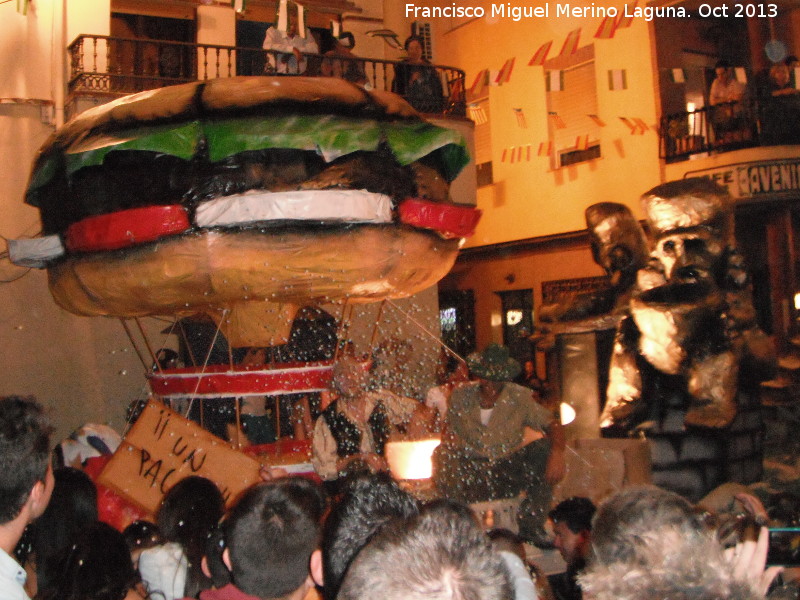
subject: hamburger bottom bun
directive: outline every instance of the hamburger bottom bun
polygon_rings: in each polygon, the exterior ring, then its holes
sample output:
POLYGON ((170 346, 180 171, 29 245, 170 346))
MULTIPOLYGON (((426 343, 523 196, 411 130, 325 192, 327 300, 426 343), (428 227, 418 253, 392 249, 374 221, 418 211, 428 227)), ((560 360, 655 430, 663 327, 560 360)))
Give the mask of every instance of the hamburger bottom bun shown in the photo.
POLYGON ((123 250, 68 257, 48 268, 50 290, 57 303, 66 310, 79 315, 129 317, 204 313, 223 323, 224 332, 233 347, 269 345, 286 340, 297 306, 343 302, 371 302, 414 295, 439 281, 453 267, 460 241, 398 225, 360 225, 352 227, 263 232, 255 229, 234 231, 205 230, 123 250))

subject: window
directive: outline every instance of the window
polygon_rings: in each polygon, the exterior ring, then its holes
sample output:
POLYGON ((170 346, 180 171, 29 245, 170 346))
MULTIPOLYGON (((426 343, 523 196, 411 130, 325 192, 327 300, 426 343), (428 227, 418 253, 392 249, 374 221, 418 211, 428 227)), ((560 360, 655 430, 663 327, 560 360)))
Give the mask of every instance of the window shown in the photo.
POLYGON ((495 292, 500 296, 502 305, 502 317, 503 343, 509 348, 511 355, 522 363, 532 358, 533 349, 529 339, 533 328, 533 298, 531 289, 523 289, 500 292, 495 292))
POLYGON ((599 142, 600 132, 600 125, 589 116, 598 114, 597 93, 593 45, 579 49, 573 56, 557 57, 545 63, 545 75, 548 79, 547 101, 549 137, 553 145, 553 169, 597 158, 601 155, 599 142))

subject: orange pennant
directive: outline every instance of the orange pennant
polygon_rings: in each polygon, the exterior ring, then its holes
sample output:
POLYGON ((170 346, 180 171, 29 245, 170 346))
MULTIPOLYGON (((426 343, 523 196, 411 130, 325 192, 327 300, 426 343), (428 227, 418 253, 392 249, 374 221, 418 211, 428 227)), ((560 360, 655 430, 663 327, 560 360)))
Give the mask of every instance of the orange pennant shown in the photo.
POLYGON ((631 5, 627 5, 624 10, 619 16, 616 26, 615 30, 618 29, 627 28, 631 26, 633 19, 633 14, 638 4, 638 0, 634 0, 634 3, 631 5))
POLYGON ((596 39, 609 39, 613 38, 616 31, 617 25, 616 18, 609 16, 603 17, 603 19, 594 36, 596 39))
POLYGON ((560 53, 559 56, 570 55, 574 54, 577 51, 581 32, 581 27, 570 32, 565 40, 560 53))
POLYGON ((541 45, 539 48, 530 60, 527 66, 543 66, 552 45, 553 41, 551 40, 541 45))
POLYGON ((497 76, 495 80, 495 84, 501 84, 509 81, 514 64, 516 58, 511 58, 506 61, 497 76))
POLYGON ((600 127, 604 127, 607 125, 606 124, 598 115, 594 114, 588 114, 590 115, 586 115, 598 126, 600 127))

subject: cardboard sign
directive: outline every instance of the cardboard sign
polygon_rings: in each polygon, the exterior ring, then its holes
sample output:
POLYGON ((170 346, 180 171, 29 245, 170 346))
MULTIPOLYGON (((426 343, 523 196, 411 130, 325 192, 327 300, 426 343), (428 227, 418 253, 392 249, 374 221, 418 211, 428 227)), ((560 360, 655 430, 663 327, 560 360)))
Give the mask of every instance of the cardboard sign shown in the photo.
POLYGON ((247 487, 260 481, 259 471, 260 463, 253 458, 232 449, 227 443, 158 402, 150 401, 99 477, 97 482, 112 489, 133 503, 153 514, 157 512, 164 494, 181 479, 193 475, 202 476, 216 483, 223 495, 227 507, 247 487))

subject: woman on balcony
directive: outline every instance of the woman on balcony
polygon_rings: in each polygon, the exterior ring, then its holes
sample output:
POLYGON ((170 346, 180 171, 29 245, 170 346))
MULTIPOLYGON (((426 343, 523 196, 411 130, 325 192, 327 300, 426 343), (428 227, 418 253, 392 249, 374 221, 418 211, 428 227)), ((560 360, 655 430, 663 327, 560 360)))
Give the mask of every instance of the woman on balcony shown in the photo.
POLYGON ((423 40, 417 36, 410 36, 404 44, 408 57, 395 66, 395 75, 392 85, 392 91, 401 95, 415 108, 419 111, 429 113, 441 112, 444 104, 443 89, 439 75, 429 61, 423 58, 423 40))

